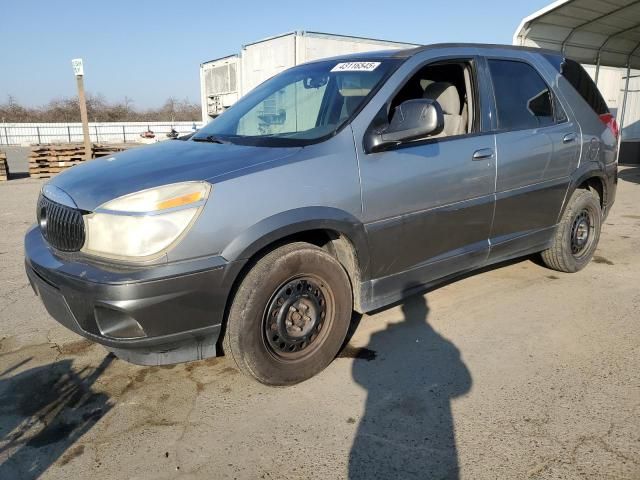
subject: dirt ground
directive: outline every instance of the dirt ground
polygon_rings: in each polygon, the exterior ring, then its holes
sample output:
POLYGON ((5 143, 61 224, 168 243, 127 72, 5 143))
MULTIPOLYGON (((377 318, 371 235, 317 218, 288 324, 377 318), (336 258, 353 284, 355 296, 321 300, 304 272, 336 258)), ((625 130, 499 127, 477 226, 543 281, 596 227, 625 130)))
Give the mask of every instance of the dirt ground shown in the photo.
POLYGON ((640 479, 640 168, 621 169, 617 203, 606 222, 596 258, 583 272, 571 275, 548 270, 527 258, 450 283, 389 309, 362 318, 349 346, 321 375, 292 388, 266 388, 237 373, 226 357, 168 367, 139 367, 125 363, 64 329, 49 317, 28 284, 23 268, 23 233, 34 220, 34 206, 42 181, 25 178, 0 183, 0 479, 69 478, 118 479, 124 478, 353 479, 393 478, 532 479, 640 479))

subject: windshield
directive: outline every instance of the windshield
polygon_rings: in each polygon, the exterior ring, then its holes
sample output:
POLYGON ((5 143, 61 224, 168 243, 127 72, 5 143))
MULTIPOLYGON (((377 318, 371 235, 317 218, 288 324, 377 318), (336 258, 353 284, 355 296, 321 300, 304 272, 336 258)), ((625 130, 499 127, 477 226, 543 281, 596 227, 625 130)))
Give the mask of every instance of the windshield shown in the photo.
POLYGON ((389 74, 399 61, 386 59, 373 61, 326 61, 308 64, 290 69, 266 81, 240 100, 231 108, 195 134, 192 140, 267 146, 296 146, 314 143, 332 135, 345 124, 389 74))

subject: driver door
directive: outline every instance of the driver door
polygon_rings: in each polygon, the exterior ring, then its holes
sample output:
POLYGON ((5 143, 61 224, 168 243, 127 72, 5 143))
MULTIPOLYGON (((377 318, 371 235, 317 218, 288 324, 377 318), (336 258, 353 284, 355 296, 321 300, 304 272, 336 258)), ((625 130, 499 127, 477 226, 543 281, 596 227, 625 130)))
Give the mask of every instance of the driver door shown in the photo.
MULTIPOLYGON (((496 171, 495 136, 484 132, 486 121, 483 117, 487 97, 480 87, 482 80, 475 57, 453 57, 434 61, 411 59, 390 80, 406 72, 392 87, 383 89, 387 93, 380 110, 406 100, 424 95, 431 82, 445 83, 445 87, 438 90, 450 90, 449 83, 459 91, 461 126, 459 130, 448 129, 445 114, 445 131, 436 138, 425 138, 399 145, 380 152, 363 152, 359 155, 365 225, 370 243, 371 275, 374 285, 374 295, 389 296, 408 285, 423 285, 448 275, 478 266, 486 260, 489 250, 489 238, 493 214, 496 171)), ((443 109, 455 115, 456 105, 443 97, 439 101, 450 103, 443 109)), ((367 135, 361 123, 354 125, 354 134, 367 135)))

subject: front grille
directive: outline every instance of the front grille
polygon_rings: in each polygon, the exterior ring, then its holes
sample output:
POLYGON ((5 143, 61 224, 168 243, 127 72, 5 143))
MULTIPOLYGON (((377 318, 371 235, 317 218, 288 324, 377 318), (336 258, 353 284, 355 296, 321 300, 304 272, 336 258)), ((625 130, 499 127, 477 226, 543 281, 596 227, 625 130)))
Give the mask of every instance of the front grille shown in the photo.
POLYGON ((79 251, 85 243, 85 229, 81 211, 67 206, 56 203, 41 195, 38 202, 37 217, 40 228, 43 235, 50 245, 59 250, 65 252, 70 252, 79 251))

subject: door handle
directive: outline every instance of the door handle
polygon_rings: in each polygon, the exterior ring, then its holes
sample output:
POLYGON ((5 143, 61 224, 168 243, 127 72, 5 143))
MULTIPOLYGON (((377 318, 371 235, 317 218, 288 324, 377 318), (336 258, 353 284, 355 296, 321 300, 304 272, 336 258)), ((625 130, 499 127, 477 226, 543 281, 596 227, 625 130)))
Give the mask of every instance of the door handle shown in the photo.
POLYGON ((577 139, 577 135, 574 133, 568 133, 570 134, 566 134, 563 138, 563 143, 569 143, 573 142, 577 139))
POLYGON ((489 148, 485 148, 487 149, 482 149, 475 151, 472 158, 474 161, 481 160, 489 158, 492 158, 494 154, 493 149, 489 148))

